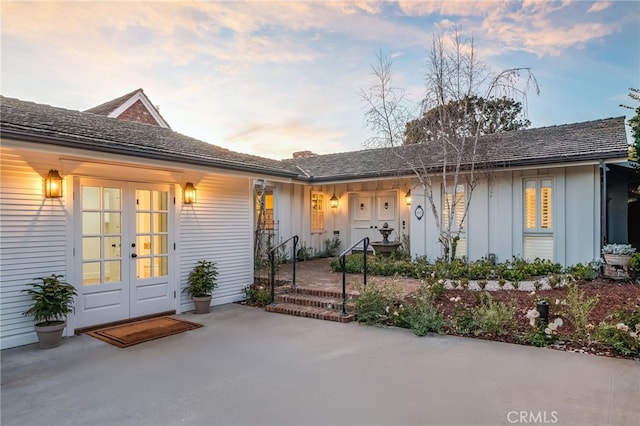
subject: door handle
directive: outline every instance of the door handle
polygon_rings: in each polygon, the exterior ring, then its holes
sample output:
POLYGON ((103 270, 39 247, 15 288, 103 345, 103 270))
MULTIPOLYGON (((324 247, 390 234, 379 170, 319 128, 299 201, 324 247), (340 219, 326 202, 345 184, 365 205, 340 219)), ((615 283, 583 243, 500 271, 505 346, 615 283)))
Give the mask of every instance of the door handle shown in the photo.
POLYGON ((132 253, 131 256, 132 258, 136 258, 137 256, 137 254, 136 253, 132 253))

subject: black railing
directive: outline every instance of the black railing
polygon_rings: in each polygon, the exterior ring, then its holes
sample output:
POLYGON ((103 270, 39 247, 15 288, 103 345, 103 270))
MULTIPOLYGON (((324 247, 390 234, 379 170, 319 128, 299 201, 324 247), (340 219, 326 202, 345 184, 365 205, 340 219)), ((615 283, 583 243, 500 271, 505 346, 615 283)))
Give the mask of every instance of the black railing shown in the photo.
POLYGON ((297 252, 298 236, 294 235, 276 246, 270 249, 268 253, 270 265, 270 269, 271 297, 271 304, 274 304, 275 286, 275 254, 276 250, 285 245, 290 241, 293 240, 293 253, 292 257, 293 261, 292 270, 292 287, 296 288, 296 268, 297 252))
POLYGON ((370 241, 369 237, 365 237, 360 240, 352 245, 340 254, 339 258, 339 262, 341 267, 342 273, 342 310, 341 314, 343 317, 347 315, 346 308, 346 255, 350 252, 357 246, 361 243, 363 243, 363 267, 364 285, 366 288, 367 282, 367 249, 370 245, 370 241))

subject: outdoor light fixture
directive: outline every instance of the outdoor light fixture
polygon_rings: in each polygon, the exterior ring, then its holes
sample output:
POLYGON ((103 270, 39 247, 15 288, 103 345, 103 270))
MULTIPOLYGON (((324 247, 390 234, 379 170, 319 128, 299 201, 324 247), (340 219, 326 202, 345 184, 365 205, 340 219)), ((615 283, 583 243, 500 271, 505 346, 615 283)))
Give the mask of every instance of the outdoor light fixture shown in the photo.
POLYGON ((45 198, 58 198, 62 197, 62 178, 56 169, 51 169, 45 179, 45 198))
POLYGON ((196 196, 196 190, 192 182, 188 182, 185 184, 184 191, 184 203, 187 204, 192 204, 195 202, 196 196))
POLYGON ((411 194, 411 190, 409 189, 407 193, 405 195, 405 201, 407 205, 411 205, 412 198, 411 194))
POLYGON ((338 206, 339 200, 334 193, 330 199, 330 207, 333 208, 337 208, 338 206))

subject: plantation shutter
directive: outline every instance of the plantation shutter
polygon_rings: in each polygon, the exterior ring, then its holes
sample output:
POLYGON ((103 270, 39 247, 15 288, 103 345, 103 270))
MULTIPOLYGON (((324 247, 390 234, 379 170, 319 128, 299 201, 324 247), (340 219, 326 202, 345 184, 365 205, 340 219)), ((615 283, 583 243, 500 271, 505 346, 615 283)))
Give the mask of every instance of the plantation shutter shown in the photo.
POLYGON ((525 230, 535 230, 537 226, 537 212, 536 181, 529 180, 525 184, 525 204, 524 208, 525 220, 525 230))
POLYGON ((540 228, 547 229, 552 229, 552 183, 550 179, 546 179, 541 181, 541 185, 540 192, 541 196, 540 205, 540 228))
POLYGON ((319 231, 324 230, 324 208, 323 210, 324 202, 324 195, 320 193, 313 192, 311 196, 312 231, 319 231))

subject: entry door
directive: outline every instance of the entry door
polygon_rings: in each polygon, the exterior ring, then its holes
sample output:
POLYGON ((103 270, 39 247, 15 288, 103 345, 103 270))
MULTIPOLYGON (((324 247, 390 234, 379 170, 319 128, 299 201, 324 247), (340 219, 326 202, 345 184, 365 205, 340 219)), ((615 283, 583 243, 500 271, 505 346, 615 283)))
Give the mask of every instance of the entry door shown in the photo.
POLYGON ((398 232, 397 191, 379 191, 377 192, 364 192, 352 194, 350 198, 351 226, 351 242, 353 243, 365 237, 369 237, 371 241, 382 241, 382 236, 379 231, 386 222, 390 228, 395 228, 389 239, 391 241, 395 240, 399 234, 398 232))
POLYGON ((75 256, 79 279, 78 300, 76 307, 76 327, 83 327, 141 316, 174 309, 174 289, 169 280, 171 263, 169 245, 171 216, 173 212, 169 209, 170 189, 165 185, 136 185, 120 182, 81 179, 74 192, 79 195, 76 207, 78 222, 75 256))

